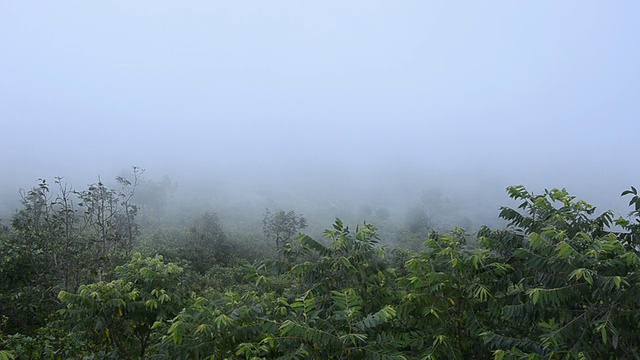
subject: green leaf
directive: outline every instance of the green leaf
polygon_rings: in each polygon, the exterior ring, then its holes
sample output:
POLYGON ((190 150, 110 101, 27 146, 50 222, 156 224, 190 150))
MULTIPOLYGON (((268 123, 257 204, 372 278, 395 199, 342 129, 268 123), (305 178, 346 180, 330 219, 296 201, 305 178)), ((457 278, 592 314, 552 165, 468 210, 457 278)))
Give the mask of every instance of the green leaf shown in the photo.
POLYGON ((196 329, 195 334, 202 333, 209 333, 211 332, 211 328, 210 325, 206 324, 200 324, 196 329))
POLYGON ((10 351, 6 350, 0 350, 0 360, 13 360, 15 359, 15 355, 10 351))
POLYGON ((570 279, 581 280, 579 279, 584 278, 586 282, 590 285, 593 285, 593 276, 592 278, 593 273, 591 270, 583 268, 579 268, 571 272, 569 278, 570 279))
POLYGON ((158 304, 154 299, 150 299, 145 302, 145 306, 150 309, 153 310, 158 308, 158 304))
POLYGON ((490 297, 491 297, 491 295, 488 289, 483 285, 478 284, 474 293, 474 297, 479 299, 484 302, 485 301, 490 297))
POLYGON ((219 330, 224 326, 225 326, 229 325, 232 321, 232 319, 226 315, 224 314, 219 315, 221 316, 216 317, 216 318, 214 321, 215 324, 218 330, 219 330))

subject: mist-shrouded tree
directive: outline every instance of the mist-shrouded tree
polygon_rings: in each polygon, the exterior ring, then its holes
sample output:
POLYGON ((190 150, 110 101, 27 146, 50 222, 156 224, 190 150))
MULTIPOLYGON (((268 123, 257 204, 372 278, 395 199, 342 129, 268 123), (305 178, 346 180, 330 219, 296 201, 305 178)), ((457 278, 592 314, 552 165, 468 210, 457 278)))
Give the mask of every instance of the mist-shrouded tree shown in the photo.
POLYGON ((47 314, 56 308, 57 304, 55 293, 61 289, 71 289, 77 286, 79 278, 77 262, 80 249, 79 239, 75 230, 75 211, 70 189, 62 182, 62 178, 57 177, 55 183, 59 187, 57 195, 51 191, 50 186, 44 179, 40 179, 38 185, 27 191, 21 190, 21 200, 22 208, 13 215, 11 224, 13 232, 6 229, 4 236, 0 235, 0 291, 0 313, 7 316, 6 331, 20 331, 28 333, 42 324, 47 314))
POLYGON ((130 252, 138 232, 135 217, 137 209, 131 202, 136 183, 137 168, 134 168, 134 181, 121 177, 116 179, 121 186, 120 190, 110 189, 100 182, 89 186, 87 190, 75 191, 63 181, 63 177, 56 177, 53 186, 44 179, 40 179, 38 185, 27 191, 21 191, 21 208, 12 216, 11 229, 0 237, 0 311, 7 319, 2 327, 8 332, 20 332, 29 334, 43 324, 48 315, 59 306, 56 295, 60 290, 73 291, 80 285, 105 272, 114 262, 130 252))
POLYGON ((76 193, 80 201, 79 205, 84 208, 82 218, 84 237, 90 242, 89 247, 91 254, 88 254, 92 260, 92 270, 101 273, 112 266, 111 260, 119 256, 127 258, 131 253, 135 239, 139 233, 139 226, 135 220, 139 208, 131 201, 140 182, 144 170, 138 167, 133 167, 132 180, 119 176, 115 178, 120 186, 119 190, 107 187, 102 181, 89 185, 88 189, 76 193))
POLYGON ((203 215, 196 219, 190 229, 180 256, 189 261, 193 269, 200 273, 204 273, 217 263, 224 263, 228 261, 230 256, 230 245, 227 240, 227 237, 216 213, 206 212, 203 215))
POLYGON ((414 234, 418 234, 426 237, 431 229, 431 219, 428 212, 424 208, 419 206, 416 206, 408 210, 406 217, 406 227, 409 232, 414 234))
POLYGON ((148 180, 142 181, 140 186, 135 195, 135 201, 139 208, 142 223, 148 226, 154 226, 159 225, 164 217, 168 198, 170 194, 176 191, 177 187, 177 183, 173 181, 166 174, 160 181, 148 180))
POLYGON ((307 226, 307 219, 301 214, 297 214, 293 211, 287 212, 283 210, 277 210, 272 213, 267 209, 263 219, 263 232, 267 238, 275 240, 278 257, 282 257, 284 248, 299 231, 307 226))

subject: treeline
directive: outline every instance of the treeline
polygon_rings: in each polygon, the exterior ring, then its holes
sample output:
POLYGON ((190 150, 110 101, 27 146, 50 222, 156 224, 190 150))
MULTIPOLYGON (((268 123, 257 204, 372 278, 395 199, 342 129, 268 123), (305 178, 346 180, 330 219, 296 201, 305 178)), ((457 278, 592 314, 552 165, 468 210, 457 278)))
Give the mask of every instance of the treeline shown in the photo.
POLYGON ((256 253, 248 245, 228 238, 214 213, 206 213, 188 228, 158 232, 141 242, 135 220, 137 207, 129 201, 134 180, 120 178, 121 190, 102 189, 100 182, 75 195, 83 201, 76 209, 65 206, 64 196, 49 198, 46 182, 25 195, 23 207, 0 235, 0 315, 0 359, 351 359, 640 359, 640 199, 634 187, 622 193, 630 199, 631 213, 617 219, 611 210, 597 214, 595 207, 557 188, 537 195, 520 186, 508 187, 508 195, 520 203, 517 208, 502 208, 498 216, 509 223, 506 229, 483 228, 472 236, 460 228, 446 233, 430 232, 419 251, 381 247, 376 226, 366 223, 351 229, 338 219, 321 239, 290 232, 306 227, 306 219, 292 212, 267 212, 264 219, 265 234, 278 243, 271 256, 252 262, 266 248, 255 242, 256 253))
POLYGON ((53 185, 41 179, 38 185, 30 190, 21 192, 22 206, 13 216, 11 222, 11 231, 5 226, 0 245, 2 267, 0 271, 0 311, 3 327, 15 331, 28 331, 35 324, 44 325, 47 314, 59 308, 58 291, 72 291, 82 284, 103 278, 107 272, 130 257, 139 229, 135 219, 138 208, 131 201, 137 180, 137 171, 132 182, 122 177, 117 178, 120 189, 111 189, 99 181, 80 191, 71 189, 57 177, 53 185))
MULTIPOLYGON (((152 213, 161 209, 166 193, 152 181, 143 181, 143 169, 134 166, 130 175, 116 177, 115 187, 110 187, 100 180, 81 190, 73 189, 58 176, 52 185, 42 178, 31 190, 21 190, 21 208, 14 213, 9 224, 0 224, 0 332, 32 334, 34 330, 46 324, 48 317, 60 308, 59 291, 75 291, 83 284, 110 279, 114 268, 129 261, 134 251, 150 256, 160 253, 197 273, 203 274, 215 264, 219 266, 238 262, 236 254, 242 254, 241 259, 254 259, 261 248, 249 249, 245 246, 232 246, 216 214, 208 212, 199 215, 182 227, 141 226, 138 220, 140 213, 152 213), (161 196, 153 203, 150 199, 154 195, 161 196)), ((164 186, 171 181, 163 179, 164 186)))

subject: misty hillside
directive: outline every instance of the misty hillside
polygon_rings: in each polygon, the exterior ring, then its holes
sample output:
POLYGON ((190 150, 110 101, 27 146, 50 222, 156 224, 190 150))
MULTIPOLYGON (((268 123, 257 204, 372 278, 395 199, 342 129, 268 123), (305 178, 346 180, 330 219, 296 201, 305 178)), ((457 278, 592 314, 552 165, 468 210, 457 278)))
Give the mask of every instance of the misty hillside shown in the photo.
POLYGON ((635 359, 640 358, 639 247, 638 153, 640 80, 640 3, 562 1, 466 3, 354 1, 182 2, 140 0, 133 2, 0 2, 0 359, 635 359))

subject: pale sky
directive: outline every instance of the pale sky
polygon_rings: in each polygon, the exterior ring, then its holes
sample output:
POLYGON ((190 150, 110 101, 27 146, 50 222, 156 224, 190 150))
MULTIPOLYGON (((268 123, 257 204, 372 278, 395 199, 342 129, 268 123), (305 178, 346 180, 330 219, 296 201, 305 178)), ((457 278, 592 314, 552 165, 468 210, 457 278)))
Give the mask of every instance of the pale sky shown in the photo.
POLYGON ((416 172, 443 172, 463 177, 494 176, 510 183, 532 183, 548 187, 569 187, 617 194, 630 185, 640 186, 638 160, 640 141, 640 2, 636 1, 90 1, 0 1, 0 185, 28 187, 40 176, 111 173, 135 164, 153 173, 178 172, 199 176, 209 170, 215 176, 278 179, 279 170, 323 173, 348 169, 356 175, 411 169, 416 172))

